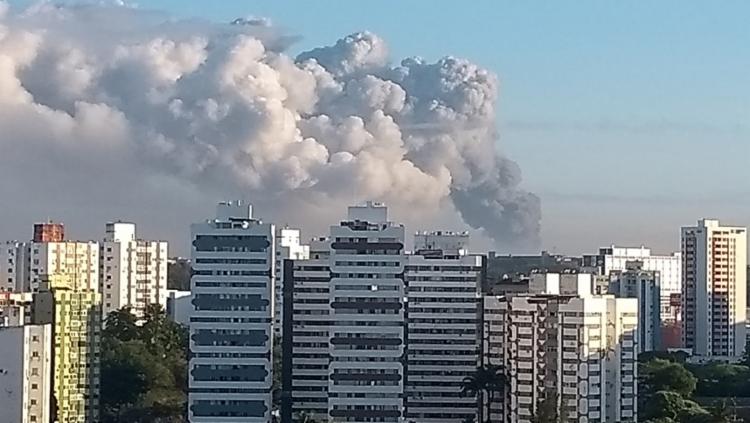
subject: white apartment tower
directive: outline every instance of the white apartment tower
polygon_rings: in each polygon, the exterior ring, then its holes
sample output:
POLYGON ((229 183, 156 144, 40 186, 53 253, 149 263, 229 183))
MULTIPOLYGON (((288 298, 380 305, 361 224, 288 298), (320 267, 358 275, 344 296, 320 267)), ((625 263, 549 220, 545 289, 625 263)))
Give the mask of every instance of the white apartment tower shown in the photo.
POLYGON ((105 317, 111 312, 128 306, 136 316, 142 317, 146 307, 151 304, 157 304, 166 307, 167 291, 167 275, 168 243, 163 241, 148 241, 136 239, 136 224, 123 222, 116 222, 106 224, 106 235, 100 246, 100 290, 103 302, 103 313, 105 317))
POLYGON ((651 249, 644 247, 625 247, 612 245, 612 246, 600 248, 597 255, 584 255, 584 266, 596 267, 602 276, 609 276, 612 271, 627 271, 627 262, 638 261, 642 262, 642 270, 660 272, 660 314, 663 321, 673 320, 676 312, 670 304, 670 297, 674 294, 682 294, 682 262, 680 252, 675 252, 670 255, 660 255, 652 254, 651 249))
POLYGON ((695 355, 711 357, 741 357, 744 351, 746 340, 746 316, 747 228, 722 226, 719 221, 704 219, 698 222, 696 227, 682 227, 683 281, 683 336, 684 346, 693 350, 695 355))
POLYGON ((283 262, 288 259, 295 260, 304 260, 309 258, 310 252, 310 246, 301 244, 300 240, 301 236, 301 231, 297 229, 285 227, 283 228, 278 228, 276 234, 276 264, 274 310, 274 332, 276 336, 282 336, 283 330, 283 292, 284 274, 283 262))
POLYGON ((405 382, 406 413, 405 420, 426 423, 464 422, 471 419, 478 421, 476 396, 462 395, 462 383, 465 378, 474 374, 481 363, 480 357, 482 324, 481 303, 481 285, 484 268, 483 256, 468 254, 469 233, 433 232, 422 232, 415 235, 414 254, 407 256, 406 278, 407 288, 406 326, 407 330, 407 350, 405 382))
POLYGON ((404 251, 404 227, 387 221, 387 208, 382 204, 369 202, 361 206, 349 207, 348 219, 330 230, 331 246, 330 262, 331 276, 329 299, 331 310, 329 334, 329 357, 328 414, 335 422, 402 422, 404 406, 403 361, 405 343, 404 319, 405 315, 404 299, 405 291, 404 275, 406 258, 404 251))
POLYGON ((516 423, 531 423, 534 415, 538 415, 544 407, 551 407, 553 413, 566 417, 567 422, 637 422, 637 299, 619 299, 609 296, 521 295, 507 297, 485 296, 484 301, 485 325, 485 363, 498 366, 504 370, 507 380, 506 396, 492 405, 492 420, 516 423))
POLYGON ((188 418, 191 423, 266 423, 271 421, 272 402, 273 298, 275 252, 275 226, 253 218, 251 205, 238 201, 219 203, 215 219, 192 225, 192 256, 193 276, 191 280, 192 308, 190 319, 190 344, 188 418))
POLYGON ((0 327, 0 393, 0 409, 2 413, 0 421, 17 423, 38 423, 51 421, 52 374, 52 325, 23 325, 10 327, 0 327))
POLYGON ((661 326, 660 307, 660 274, 656 271, 647 271, 642 269, 642 262, 638 261, 628 262, 626 271, 612 271, 610 274, 609 293, 619 298, 637 298, 639 309, 638 339, 639 353, 660 350, 660 330, 661 326))
POLYGON ((331 226, 330 236, 311 241, 309 259, 285 261, 282 397, 281 420, 290 421, 304 413, 319 421, 346 422, 394 422, 457 423, 477 417, 477 397, 461 396, 461 383, 480 366, 481 332, 481 282, 485 265, 483 257, 467 254, 468 235, 464 233, 434 232, 416 234, 414 254, 404 252, 404 227, 388 222, 386 207, 374 202, 349 209, 348 218, 338 226, 331 226))

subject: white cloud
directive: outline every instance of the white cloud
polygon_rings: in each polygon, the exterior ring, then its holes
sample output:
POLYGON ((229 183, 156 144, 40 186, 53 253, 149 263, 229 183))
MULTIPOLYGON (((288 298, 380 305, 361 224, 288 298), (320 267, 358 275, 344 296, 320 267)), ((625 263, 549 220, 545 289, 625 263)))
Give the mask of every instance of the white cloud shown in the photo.
MULTIPOLYGON (((445 202, 452 203, 468 225, 483 230, 500 245, 529 249, 538 246, 540 217, 537 197, 518 189, 520 173, 515 165, 495 152, 495 105, 498 87, 495 76, 467 61, 449 57, 432 64, 409 58, 397 66, 390 65, 387 44, 373 33, 359 33, 293 58, 282 52, 285 38, 261 21, 237 21, 234 25, 165 21, 161 16, 128 8, 105 6, 47 6, 6 15, 0 28, 0 128, 0 196, 16 195, 21 181, 34 193, 49 189, 48 178, 87 186, 84 190, 63 184, 69 192, 67 208, 86 207, 93 201, 108 202, 110 197, 138 198, 140 190, 147 189, 144 198, 159 198, 159 190, 200 193, 209 202, 228 195, 249 198, 273 220, 285 219, 296 224, 336 220, 345 205, 367 199, 387 200, 406 218, 426 223, 445 202)), ((187 213, 167 192, 154 206, 154 213, 187 213)), ((11 203, 23 215, 24 201, 11 203)))

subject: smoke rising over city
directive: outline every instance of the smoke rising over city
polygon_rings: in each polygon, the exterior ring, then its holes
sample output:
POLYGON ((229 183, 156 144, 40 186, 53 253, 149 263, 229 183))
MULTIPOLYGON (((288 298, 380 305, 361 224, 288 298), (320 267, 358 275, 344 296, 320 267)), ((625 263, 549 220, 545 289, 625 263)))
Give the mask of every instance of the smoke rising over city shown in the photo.
POLYGON ((56 6, 45 3, 17 13, 0 4, 0 189, 6 214, 22 215, 37 207, 94 209, 100 203, 146 209, 169 203, 171 219, 188 223, 196 217, 180 206, 182 197, 199 198, 209 203, 228 197, 250 199, 267 219, 302 226, 336 222, 346 205, 369 199, 386 201, 396 212, 394 219, 428 224, 447 215, 485 233, 502 250, 534 250, 540 246, 540 201, 534 194, 523 191, 519 166, 498 152, 495 120, 499 86, 496 75, 468 61, 449 56, 432 63, 418 58, 392 59, 385 41, 369 31, 349 35, 329 45, 295 55, 288 52, 295 39, 262 19, 240 19, 224 25, 195 21, 176 21, 156 13, 124 7, 96 6, 56 6), (54 191, 46 200, 21 193, 54 191))

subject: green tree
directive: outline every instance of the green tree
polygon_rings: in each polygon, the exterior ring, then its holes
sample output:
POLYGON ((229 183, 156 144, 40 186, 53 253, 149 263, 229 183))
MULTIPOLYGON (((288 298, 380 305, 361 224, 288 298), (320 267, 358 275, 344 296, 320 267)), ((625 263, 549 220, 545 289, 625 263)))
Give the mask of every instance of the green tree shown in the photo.
POLYGON ((147 307, 142 323, 138 325, 134 316, 126 309, 113 312, 106 318, 106 326, 102 333, 102 363, 101 381, 102 423, 180 423, 185 421, 185 412, 187 385, 187 361, 188 337, 186 329, 168 319, 160 307, 147 307))
POLYGON ((690 397, 696 389, 697 380, 695 376, 682 365, 678 363, 660 359, 654 359, 640 365, 639 370, 639 376, 640 382, 639 393, 645 401, 652 395, 660 391, 669 391, 677 393, 683 397, 690 397))
POLYGON ((167 276, 168 282, 167 280, 168 289, 174 289, 184 291, 190 291, 191 269, 191 264, 189 260, 185 259, 177 259, 168 264, 167 276))
POLYGON ((138 338, 138 331, 137 320, 130 308, 126 307, 119 310, 112 311, 105 319, 104 326, 102 333, 102 338, 105 342, 109 340, 117 340, 123 342, 131 341, 138 338))
POLYGON ((704 397, 720 397, 747 396, 750 392, 750 368, 742 365, 738 365, 722 363, 711 363, 707 365, 690 367, 698 380, 695 396, 704 397))

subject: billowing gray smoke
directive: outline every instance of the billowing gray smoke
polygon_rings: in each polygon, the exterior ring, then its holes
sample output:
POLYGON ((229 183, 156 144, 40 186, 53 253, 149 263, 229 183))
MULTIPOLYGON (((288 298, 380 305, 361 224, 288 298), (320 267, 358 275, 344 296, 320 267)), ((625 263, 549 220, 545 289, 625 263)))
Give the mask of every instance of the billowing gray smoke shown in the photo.
POLYGON ((56 194, 58 198, 72 196, 83 204, 113 195, 136 199, 138 189, 212 193, 216 200, 228 194, 261 201, 266 217, 294 217, 294 223, 304 224, 306 219, 336 221, 345 205, 367 199, 384 200, 403 213, 423 220, 447 211, 490 236, 500 247, 532 249, 539 244, 540 206, 537 196, 520 190, 519 167, 496 153, 495 108, 498 85, 495 75, 467 61, 449 57, 430 64, 414 57, 392 66, 385 41, 368 32, 353 34, 333 44, 291 57, 285 52, 292 41, 261 19, 238 20, 227 26, 193 21, 178 22, 153 13, 121 7, 88 6, 62 7, 44 4, 22 12, 0 11, 0 179, 0 196, 17 196, 23 184, 38 190, 35 178, 54 179, 62 191, 75 185, 79 191, 56 194))

